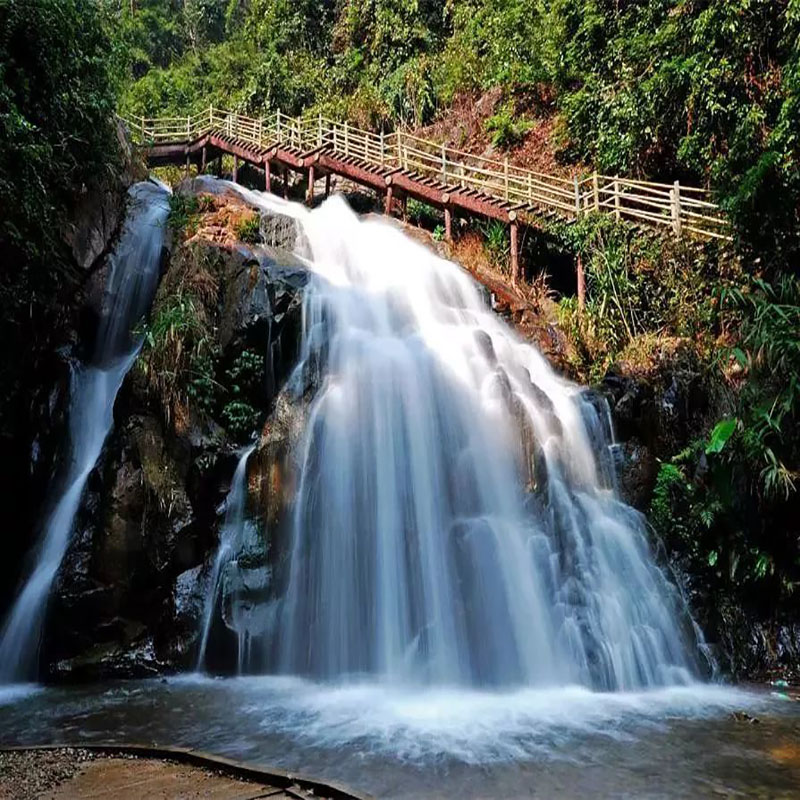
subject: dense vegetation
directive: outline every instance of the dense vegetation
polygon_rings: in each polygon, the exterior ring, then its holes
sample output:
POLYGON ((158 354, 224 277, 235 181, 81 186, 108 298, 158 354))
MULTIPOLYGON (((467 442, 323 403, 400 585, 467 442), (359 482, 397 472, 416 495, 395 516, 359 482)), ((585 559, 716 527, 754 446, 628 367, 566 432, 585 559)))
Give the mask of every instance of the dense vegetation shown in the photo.
MULTIPOLYGON (((667 346, 692 356, 709 402, 688 438, 664 457, 652 502, 652 520, 668 544, 688 554, 695 572, 726 592, 747 588, 759 600, 796 603, 800 568, 798 520, 800 357, 798 266, 800 239, 800 6, 798 0, 284 0, 0 0, 0 192, 2 257, 21 266, 3 286, 3 324, 21 325, 21 304, 51 295, 61 278, 37 265, 59 251, 56 230, 71 193, 108 162, 111 112, 117 87, 119 108, 127 114, 184 114, 212 103, 254 114, 321 112, 369 127, 421 126, 447 114, 458 98, 497 95, 485 126, 490 145, 513 153, 542 119, 552 122, 552 146, 561 162, 656 179, 689 181, 711 187, 732 216, 736 239, 731 248, 647 240, 625 226, 594 219, 548 231, 551 245, 582 257, 588 280, 587 307, 580 312, 571 298, 561 301, 561 320, 575 347, 575 373, 596 381, 613 365, 632 364, 644 375, 667 346)), ((493 231, 492 252, 501 258, 505 247, 502 231, 493 231)))
POLYGON ((33 506, 41 502, 25 484, 39 464, 31 464, 32 444, 39 435, 34 388, 39 388, 46 398, 56 379, 43 365, 50 360, 80 278, 62 235, 78 197, 117 167, 119 161, 113 114, 117 100, 113 45, 97 4, 91 0, 0 0, 0 263, 3 269, 0 290, 0 435, 4 457, 0 473, 0 500, 15 511, 10 523, 10 544, 24 543, 29 521, 25 519, 27 498, 33 506))

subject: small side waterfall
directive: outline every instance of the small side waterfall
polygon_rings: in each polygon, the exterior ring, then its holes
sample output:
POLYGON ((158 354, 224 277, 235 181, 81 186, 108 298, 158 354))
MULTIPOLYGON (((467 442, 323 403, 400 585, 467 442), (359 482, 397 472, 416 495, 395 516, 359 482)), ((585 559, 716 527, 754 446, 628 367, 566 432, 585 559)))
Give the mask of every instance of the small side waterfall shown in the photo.
MULTIPOLYGON (((244 545, 245 517, 247 494, 247 461, 256 446, 252 444, 243 451, 234 473, 226 500, 224 522, 219 534, 218 548, 210 572, 203 616, 202 630, 196 668, 198 672, 206 669, 206 657, 209 638, 216 611, 222 601, 221 592, 225 567, 241 553, 244 545)), ((239 649, 237 663, 241 672, 247 646, 246 632, 241 632, 239 638, 239 649)))
POLYGON ((168 211, 168 189, 151 182, 135 184, 129 191, 131 207, 121 236, 111 260, 94 352, 88 363, 77 368, 72 375, 69 417, 69 455, 59 496, 43 527, 42 537, 34 554, 33 567, 0 632, 0 683, 35 678, 37 656, 47 602, 51 587, 68 547, 75 519, 88 478, 98 459, 113 422, 113 409, 116 395, 139 350, 140 341, 132 335, 133 328, 149 309, 157 286, 168 211))

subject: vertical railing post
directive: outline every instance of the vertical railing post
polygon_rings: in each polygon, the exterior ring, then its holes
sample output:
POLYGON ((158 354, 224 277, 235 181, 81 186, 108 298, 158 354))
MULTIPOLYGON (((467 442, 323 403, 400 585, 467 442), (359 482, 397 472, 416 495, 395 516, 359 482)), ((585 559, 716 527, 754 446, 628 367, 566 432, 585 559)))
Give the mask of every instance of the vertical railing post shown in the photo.
POLYGON ((260 147, 262 144, 262 119, 259 118, 258 123, 258 125, 257 140, 260 147))
POLYGON ((598 175, 596 170, 593 175, 593 183, 594 205, 595 212, 599 212, 600 208, 599 195, 599 184, 598 175))
POLYGON ((528 192, 528 201, 529 205, 533 205, 533 178, 532 173, 528 172, 528 187, 527 185, 528 192))
POLYGON ((348 125, 348 121, 345 121, 344 126, 344 153, 346 157, 349 153, 349 142, 348 125))
POLYGON ((442 181, 444 183, 446 183, 446 147, 444 142, 441 147, 442 181))
POLYGON ((141 118, 141 124, 142 142, 146 142, 146 131, 145 118, 143 115, 141 118))
POLYGON ((322 148, 323 142, 323 126, 322 113, 320 112, 318 116, 318 146, 322 148))
POLYGON ((574 185, 575 207, 576 218, 579 218, 581 210, 580 203, 580 193, 579 180, 576 174, 574 177, 574 185))
POLYGON ((398 129, 396 132, 396 137, 398 156, 398 167, 404 169, 402 142, 401 135, 401 131, 398 129))
POLYGON ((338 152, 338 123, 334 122, 333 125, 333 146, 334 152, 338 152))
POLYGON ((682 233, 681 207, 680 196, 680 186, 679 181, 675 180, 672 192, 672 218, 673 230, 677 238, 680 238, 682 233))
POLYGON ((281 141, 281 124, 280 111, 279 108, 276 112, 276 141, 280 143, 281 141))
POLYGON ((383 167, 385 163, 385 135, 384 130, 382 125, 380 135, 380 163, 383 167))
POLYGON ((191 120, 190 116, 187 115, 187 141, 191 141, 191 120))
POLYGON ((504 162, 504 195, 507 202, 509 198, 509 161, 508 157, 505 157, 504 162))
POLYGON ((616 176, 613 183, 614 201, 614 215, 616 220, 619 221, 621 218, 621 205, 620 186, 619 181, 616 176))
POLYGON ((209 107, 209 129, 213 129, 213 105, 212 103, 209 107))

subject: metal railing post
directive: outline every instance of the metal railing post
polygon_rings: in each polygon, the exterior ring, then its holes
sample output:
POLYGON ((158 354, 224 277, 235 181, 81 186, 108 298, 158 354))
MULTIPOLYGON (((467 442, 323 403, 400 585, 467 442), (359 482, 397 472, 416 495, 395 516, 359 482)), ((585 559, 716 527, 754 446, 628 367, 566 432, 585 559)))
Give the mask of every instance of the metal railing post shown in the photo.
POLYGON ((345 156, 348 156, 349 146, 348 122, 349 121, 345 121, 344 126, 344 152, 345 156))
POLYGON ((380 163, 382 167, 385 163, 385 136, 383 126, 380 133, 380 163))
POLYGON ((444 142, 441 147, 442 176, 442 182, 446 184, 446 147, 444 142))
POLYGON ((276 112, 276 138, 277 142, 281 142, 281 124, 280 111, 279 108, 276 112))
POLYGON ((598 175, 596 170, 593 175, 593 183, 594 205, 595 212, 599 212, 600 208, 599 195, 599 186, 598 175))
POLYGON ((504 192, 505 200, 508 201, 509 197, 509 162, 508 157, 505 157, 504 162, 504 192))
POLYGON ((318 118, 318 146, 322 148, 323 142, 323 124, 322 115, 320 111, 318 118))

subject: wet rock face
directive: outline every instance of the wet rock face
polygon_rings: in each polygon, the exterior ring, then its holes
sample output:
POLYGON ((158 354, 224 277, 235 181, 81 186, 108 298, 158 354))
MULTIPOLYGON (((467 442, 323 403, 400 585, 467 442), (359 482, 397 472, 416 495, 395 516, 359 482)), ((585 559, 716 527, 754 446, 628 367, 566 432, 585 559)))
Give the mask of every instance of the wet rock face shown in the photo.
MULTIPOLYGON (((53 680, 81 680, 148 675, 192 666, 195 657, 210 562, 215 552, 225 499, 242 441, 243 432, 232 427, 227 411, 232 397, 252 405, 263 418, 272 420, 272 432, 268 437, 276 466, 264 467, 273 481, 288 457, 289 441, 299 427, 285 422, 290 414, 270 411, 286 404, 279 399, 297 358, 301 334, 303 291, 308 277, 303 265, 286 251, 237 244, 234 248, 196 239, 177 246, 167 263, 151 319, 191 286, 202 285, 193 298, 195 312, 204 319, 204 345, 213 356, 211 385, 215 388, 201 403, 190 395, 182 416, 175 414, 143 370, 134 365, 120 392, 115 410, 115 426, 90 481, 74 535, 49 606, 42 658, 43 671, 53 680), (255 378, 246 382, 235 371, 245 356, 258 362, 255 378), (200 260, 205 267, 201 275, 195 267, 200 260)), ((225 613, 238 621, 257 609, 266 568, 266 548, 259 559, 232 565, 225 577, 230 591, 225 613)))

